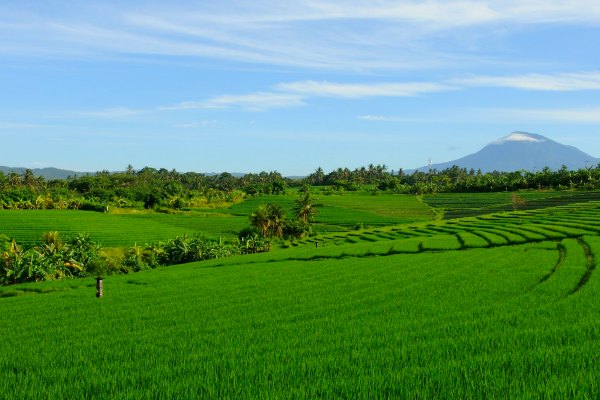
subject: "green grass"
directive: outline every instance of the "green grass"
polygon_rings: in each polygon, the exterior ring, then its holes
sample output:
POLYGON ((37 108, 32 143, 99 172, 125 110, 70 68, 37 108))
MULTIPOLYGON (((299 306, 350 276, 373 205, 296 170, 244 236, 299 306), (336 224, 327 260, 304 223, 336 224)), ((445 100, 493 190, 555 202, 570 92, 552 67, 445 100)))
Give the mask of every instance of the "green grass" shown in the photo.
POLYGON ((490 243, 482 237, 470 232, 466 231, 462 231, 457 234, 460 238, 464 244, 465 248, 481 248, 488 247, 490 243))
POLYGON ((597 276, 592 274, 587 285, 574 294, 568 294, 581 272, 582 251, 577 241, 567 241, 567 262, 542 284, 538 281, 556 265, 558 251, 553 245, 535 244, 499 248, 429 253, 303 261, 261 262, 245 264, 240 257, 215 269, 216 262, 171 267, 130 276, 113 276, 105 279, 105 298, 96 300, 93 279, 21 286, 54 288, 43 294, 31 293, 0 299, 4 311, 0 316, 0 389, 5 398, 93 398, 199 397, 222 398, 368 398, 377 397, 414 398, 597 397, 600 374, 596 366, 600 335, 594 322, 600 315, 597 307, 588 307, 587 301, 597 294, 597 276))
POLYGON ((422 248, 424 250, 457 250, 461 248, 461 244, 458 239, 455 235, 439 235, 423 239, 422 248))
MULTIPOLYGON (((375 227, 432 220, 432 215, 430 207, 420 201, 416 196, 383 194, 379 195, 359 192, 349 192, 344 194, 328 195, 315 195, 315 203, 319 204, 317 217, 315 219, 315 229, 322 232, 334 232, 351 230, 356 226, 375 227)), ((227 211, 235 215, 244 216, 250 215, 259 205, 270 203, 279 204, 286 212, 288 216, 292 216, 297 195, 264 195, 251 198, 230 207, 227 211)))
MULTIPOLYGON (((503 192, 499 193, 443 193, 423 196, 424 202, 433 207, 445 210, 445 218, 449 219, 480 215, 485 214, 502 211, 513 211, 513 206, 511 200, 512 196, 512 192, 503 192)), ((583 202, 596 201, 600 200, 600 192, 594 191, 585 192, 555 191, 518 191, 517 194, 525 200, 525 204, 522 209, 529 210, 533 210, 566 205, 583 202)))
POLYGON ((217 237, 221 235, 228 237, 237 236, 237 232, 248 225, 248 218, 195 213, 187 214, 109 214, 84 211, 42 210, 27 211, 17 210, 0 210, 0 232, 14 239, 19 243, 26 244, 40 242, 43 233, 50 231, 59 231, 64 237, 73 236, 79 233, 88 233, 93 240, 98 241, 105 246, 131 246, 136 243, 141 244, 152 241, 165 240, 184 234, 204 234, 211 237, 217 237))
MULTIPOLYGON (((356 215, 370 214, 371 223, 357 231, 324 232, 267 253, 162 268, 134 274, 106 277, 104 299, 95 299, 94 278, 0 287, 0 391, 6 399, 35 398, 463 398, 599 398, 597 355, 600 351, 600 276, 597 270, 600 259, 600 238, 596 225, 580 221, 600 221, 600 202, 589 202, 431 223, 428 209, 416 198, 351 194, 342 196, 326 196, 333 228, 356 209, 356 215), (394 215, 383 204, 421 204, 405 215, 394 215), (355 207, 372 198, 381 208, 371 204, 355 207)), ((116 243, 137 235, 171 235, 179 230, 225 233, 248 221, 242 210, 253 210, 264 198, 257 198, 214 213, 127 215, 39 211, 0 214, 0 226, 42 233, 49 226, 88 226, 116 243)))

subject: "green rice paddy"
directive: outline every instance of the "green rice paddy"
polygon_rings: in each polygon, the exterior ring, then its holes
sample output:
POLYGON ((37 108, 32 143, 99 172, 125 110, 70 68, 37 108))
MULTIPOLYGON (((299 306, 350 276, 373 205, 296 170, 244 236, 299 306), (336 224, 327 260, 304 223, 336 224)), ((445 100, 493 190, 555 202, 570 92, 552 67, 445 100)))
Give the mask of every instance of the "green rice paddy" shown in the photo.
MULTIPOLYGON (((600 276, 597 271, 600 258, 600 202, 573 194, 569 203, 563 194, 558 205, 439 221, 435 221, 429 207, 414 197, 366 196, 323 196, 319 223, 331 228, 286 248, 275 248, 272 252, 162 268, 134 274, 106 277, 104 298, 95 298, 94 278, 0 287, 0 391, 4 398, 381 398, 600 398, 598 358, 600 351, 600 276), (345 220, 368 197, 371 202, 357 210, 373 217, 356 231, 345 220), (408 210, 393 212, 393 203, 408 210)), ((180 229, 222 235, 248 223, 244 202, 213 215, 146 215, 142 216, 81 213, 24 212, 19 216, 0 212, 0 233, 8 233, 4 227, 39 229, 54 226, 87 226, 122 245, 129 239, 119 232, 128 226, 145 241, 148 235, 167 235, 180 229)), ((499 194, 485 201, 497 205, 499 194)))

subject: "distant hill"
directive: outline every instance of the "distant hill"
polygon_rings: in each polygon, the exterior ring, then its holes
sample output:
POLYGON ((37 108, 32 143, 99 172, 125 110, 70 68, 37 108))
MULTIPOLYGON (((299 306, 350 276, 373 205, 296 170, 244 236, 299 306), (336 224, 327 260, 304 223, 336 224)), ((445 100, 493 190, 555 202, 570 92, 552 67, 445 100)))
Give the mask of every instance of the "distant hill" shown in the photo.
POLYGON ((467 156, 453 161, 425 166, 417 169, 424 172, 431 168, 440 171, 451 167, 455 165, 468 170, 472 169, 476 170, 481 169, 483 173, 492 171, 511 172, 520 170, 535 171, 548 167, 552 170, 559 170, 564 164, 570 171, 591 166, 595 166, 600 163, 600 159, 585 153, 575 147, 558 143, 541 135, 523 132, 514 132, 486 146, 476 153, 467 156))
MULTIPOLYGON (((46 180, 59 179, 65 179, 70 176, 82 176, 88 174, 84 172, 78 172, 74 171, 55 168, 32 168, 31 170, 36 177, 43 176, 46 180)), ((0 172, 4 173, 5 175, 11 173, 9 172, 14 172, 21 175, 25 172, 26 168, 20 167, 16 168, 10 167, 0 166, 0 172)))
MULTIPOLYGON (((58 179, 66 179, 67 177, 71 177, 89 175, 95 175, 97 172, 80 172, 55 168, 33 168, 31 169, 35 177, 42 176, 47 180, 58 179)), ((0 166, 0 171, 6 175, 12 172, 14 172, 22 176, 26 169, 27 168, 21 167, 16 168, 12 167, 0 166)), ((247 173, 234 172, 230 174, 237 178, 243 177, 247 173)), ((221 175, 223 172, 207 172, 209 173, 202 173, 207 176, 212 176, 221 175)), ((292 177, 293 179, 298 177, 292 177)))

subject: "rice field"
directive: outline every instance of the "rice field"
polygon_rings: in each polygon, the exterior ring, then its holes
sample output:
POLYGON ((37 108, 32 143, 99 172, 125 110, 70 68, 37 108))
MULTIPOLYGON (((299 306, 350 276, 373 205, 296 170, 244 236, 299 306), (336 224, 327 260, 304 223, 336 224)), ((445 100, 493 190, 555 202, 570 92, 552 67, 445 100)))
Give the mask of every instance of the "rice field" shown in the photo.
MULTIPOLYGON (((448 193, 429 195, 423 196, 423 201, 430 206, 444 211, 444 215, 446 219, 450 219, 487 214, 496 212, 513 210, 512 197, 512 192, 502 192, 500 193, 448 193)), ((583 192, 555 191, 523 191, 515 193, 525 200, 525 204, 518 209, 528 210, 532 210, 584 202, 595 201, 600 201, 600 192, 595 191, 583 192)))
POLYGON ((191 214, 151 214, 141 213, 119 214, 66 210, 33 210, 29 211, 15 210, 0 210, 0 233, 15 239, 18 243, 27 244, 40 242, 43 233, 51 231, 58 231, 64 237, 74 236, 79 233, 87 233, 94 240, 99 242, 108 247, 122 247, 169 239, 184 234, 203 234, 209 237, 235 237, 240 230, 248 225, 248 218, 240 216, 205 214, 197 213, 191 214))
MULTIPOLYGON (((162 268, 134 274, 106 277, 104 298, 96 299, 94 278, 0 287, 0 391, 6 399, 37 398, 376 398, 599 398, 600 300, 600 201, 592 201, 436 221, 425 213, 399 223, 372 224, 357 230, 326 231, 272 252, 162 268)), ((140 218, 149 233, 155 226, 205 230, 209 223, 199 218, 179 219, 164 214, 165 219, 152 225, 140 218)), ((248 222, 236 204, 239 215, 218 215, 211 218, 248 222)), ((110 215, 96 214, 98 230, 103 223, 108 237, 110 215)))

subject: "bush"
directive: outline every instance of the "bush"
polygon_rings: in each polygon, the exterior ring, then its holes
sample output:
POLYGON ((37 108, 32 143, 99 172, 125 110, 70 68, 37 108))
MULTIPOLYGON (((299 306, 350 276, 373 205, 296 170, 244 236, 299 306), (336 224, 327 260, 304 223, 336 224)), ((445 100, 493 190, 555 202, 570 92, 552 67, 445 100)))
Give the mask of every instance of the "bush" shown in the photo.
POLYGON ((258 228, 254 226, 250 226, 243 228, 238 234, 238 238, 239 240, 261 234, 260 230, 258 228))
POLYGON ((79 207, 80 210, 91 211, 101 212, 105 212, 107 210, 107 206, 108 205, 92 201, 87 200, 83 201, 79 207))
POLYGON ((286 220, 285 225, 283 231, 285 237, 301 238, 310 233, 310 228, 308 224, 304 224, 301 220, 286 220))

